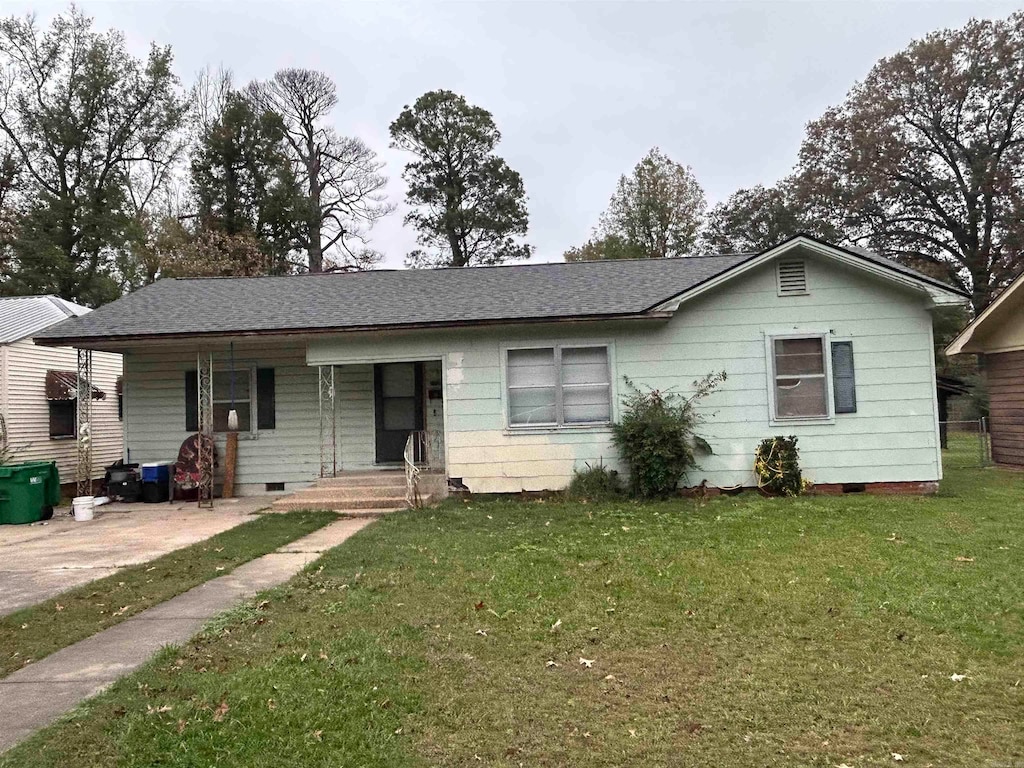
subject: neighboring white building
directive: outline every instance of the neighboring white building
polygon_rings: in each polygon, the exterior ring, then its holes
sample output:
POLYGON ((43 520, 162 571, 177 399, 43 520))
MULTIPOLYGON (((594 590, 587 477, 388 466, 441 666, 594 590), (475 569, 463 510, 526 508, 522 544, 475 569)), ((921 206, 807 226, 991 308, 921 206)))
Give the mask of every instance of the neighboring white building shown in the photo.
MULTIPOLYGON (((76 417, 77 350, 70 347, 47 347, 34 345, 33 338, 37 333, 64 320, 86 314, 91 309, 54 296, 0 297, 0 409, 6 425, 8 446, 14 453, 14 461, 52 460, 57 462, 61 483, 74 483, 77 464, 76 417)), ((121 354, 97 353, 93 355, 94 400, 92 410, 93 478, 103 478, 104 468, 122 457, 123 438, 120 418, 119 395, 122 360, 121 354)))
POLYGON ((700 431, 715 451, 684 480, 688 485, 753 486, 754 452, 760 440, 775 435, 797 435, 805 475, 815 483, 848 490, 929 492, 941 477, 931 309, 967 301, 956 289, 869 252, 837 247, 801 235, 763 253, 684 258, 246 278, 164 280, 47 331, 36 343, 67 344, 125 355, 125 437, 130 462, 174 460, 182 441, 197 430, 197 365, 212 358, 212 385, 208 391, 215 440, 221 457, 232 388, 240 423, 236 489, 241 494, 299 489, 336 470, 400 467, 410 433, 424 433, 448 475, 476 493, 562 489, 587 462, 622 468, 611 440, 611 424, 620 417, 627 378, 638 385, 685 392, 706 373, 725 370, 728 381, 701 405, 707 419, 700 431))

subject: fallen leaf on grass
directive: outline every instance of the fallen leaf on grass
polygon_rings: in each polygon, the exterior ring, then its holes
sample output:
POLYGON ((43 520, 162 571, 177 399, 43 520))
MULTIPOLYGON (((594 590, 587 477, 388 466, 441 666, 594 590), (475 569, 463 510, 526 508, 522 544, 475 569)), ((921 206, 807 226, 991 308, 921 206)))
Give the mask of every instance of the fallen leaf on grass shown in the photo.
POLYGON ((957 562, 972 563, 976 560, 972 557, 958 556, 953 559, 957 562))
POLYGON ((120 616, 127 612, 131 606, 127 605, 119 609, 118 611, 114 612, 113 616, 120 616))
POLYGON ((320 742, 322 741, 323 731, 321 730, 317 730, 311 733, 312 737, 317 741, 320 742))
POLYGON ((584 667, 588 669, 592 667, 595 661, 594 659, 586 659, 580 656, 579 660, 579 664, 584 667))
POLYGON ((904 757, 901 753, 892 752, 891 755, 893 760, 897 762, 902 762, 904 761, 904 757))
POLYGON ((637 733, 635 729, 629 729, 628 732, 631 738, 637 738, 637 733))
POLYGON ((56 604, 54 609, 58 612, 65 610, 64 606, 60 604, 56 604))
POLYGON ((551 625, 550 630, 552 632, 557 631, 560 626, 561 626, 562 622, 560 618, 555 622, 555 623, 551 625))
POLYGON ((484 637, 488 637, 487 630, 483 629, 478 629, 475 634, 484 637))
POLYGON ((213 713, 213 722, 222 722, 229 710, 229 706, 226 701, 226 699, 222 699, 220 703, 213 713))
POLYGON ((559 666, 556 662, 552 660, 548 660, 545 665, 547 669, 548 668, 558 667, 559 666))
POLYGON ((479 611, 485 608, 485 604, 484 601, 480 601, 474 605, 475 609, 475 610, 479 611))
POLYGON ((967 676, 963 674, 954 673, 950 676, 950 680, 954 682, 959 682, 967 678, 967 676))

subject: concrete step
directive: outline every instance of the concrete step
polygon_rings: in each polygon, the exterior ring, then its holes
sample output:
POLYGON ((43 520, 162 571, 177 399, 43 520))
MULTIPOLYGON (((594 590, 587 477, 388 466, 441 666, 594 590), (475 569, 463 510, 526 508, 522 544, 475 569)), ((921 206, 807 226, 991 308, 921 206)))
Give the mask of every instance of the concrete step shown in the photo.
POLYGON ((283 508, 294 509, 334 509, 340 507, 351 509, 391 509, 405 506, 405 495, 396 495, 368 498, 340 498, 334 495, 312 496, 300 494, 295 495, 273 502, 272 506, 279 509, 283 508))
POLYGON ((313 486, 295 491, 294 496, 305 498, 368 499, 400 496, 404 498, 406 494, 406 486, 403 482, 401 486, 395 485, 359 486, 313 486))
POLYGON ((281 512, 297 510, 322 510, 331 511, 351 517, 379 517, 406 508, 403 502, 402 506, 366 508, 353 508, 345 502, 316 501, 312 502, 289 498, 273 502, 272 510, 281 512))
POLYGON ((383 472, 345 473, 332 478, 322 478, 317 481, 316 485, 323 488, 344 487, 366 487, 397 486, 406 487, 406 478, 404 472, 382 471, 383 472))

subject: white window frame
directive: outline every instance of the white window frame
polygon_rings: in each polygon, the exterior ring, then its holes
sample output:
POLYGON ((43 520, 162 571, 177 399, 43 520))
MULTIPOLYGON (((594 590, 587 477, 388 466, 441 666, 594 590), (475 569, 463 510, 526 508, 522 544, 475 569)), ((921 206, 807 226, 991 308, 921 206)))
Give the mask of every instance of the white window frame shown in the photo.
MULTIPOLYGON (((254 438, 258 435, 257 396, 257 365, 253 363, 236 363, 235 368, 236 377, 241 377, 247 370, 249 375, 249 388, 250 428, 246 430, 237 430, 240 437, 250 436, 254 438)), ((222 378, 226 380, 230 388, 231 366, 221 368, 215 363, 213 370, 213 376, 215 384, 222 378)), ((213 405, 224 404, 230 405, 230 396, 225 399, 213 399, 213 405)), ((214 429, 214 435, 221 435, 228 434, 227 430, 221 431, 214 429)), ((237 397, 235 403, 239 402, 237 397)))
MULTIPOLYGON (((614 370, 614 356, 613 345, 607 341, 588 341, 573 342, 559 341, 503 345, 500 350, 501 358, 501 393, 503 417, 506 431, 515 432, 609 429, 615 418, 616 392, 614 370), (588 422, 565 422, 563 412, 563 391, 561 357, 562 350, 566 349, 603 348, 606 352, 609 405, 609 416, 607 420, 588 422), (509 352, 518 351, 541 350, 552 349, 554 353, 555 375, 555 407, 556 421, 551 422, 524 424, 512 424, 511 419, 511 404, 508 365, 509 352)), ((568 387, 587 387, 596 388, 599 384, 582 384, 568 387)))
POLYGON ((835 424, 834 390, 831 365, 831 345, 832 335, 830 331, 788 329, 781 332, 765 332, 765 345, 768 379, 767 383, 769 410, 769 423, 773 426, 808 424, 835 424), (817 338, 822 343, 823 362, 825 390, 826 415, 820 416, 781 417, 777 416, 776 386, 777 376, 775 360, 775 341, 787 339, 808 339, 817 338))

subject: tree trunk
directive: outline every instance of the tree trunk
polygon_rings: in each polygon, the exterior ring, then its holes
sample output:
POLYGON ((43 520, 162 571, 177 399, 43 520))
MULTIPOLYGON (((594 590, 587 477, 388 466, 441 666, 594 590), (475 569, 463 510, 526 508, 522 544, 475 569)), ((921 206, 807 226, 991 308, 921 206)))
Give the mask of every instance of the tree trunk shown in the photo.
POLYGON ((312 127, 310 127, 306 142, 307 154, 305 161, 308 178, 307 248, 308 252, 308 268, 310 273, 319 273, 323 271, 322 225, 322 215, 321 202, 322 190, 319 176, 320 172, 320 164, 317 149, 312 138, 312 127))

